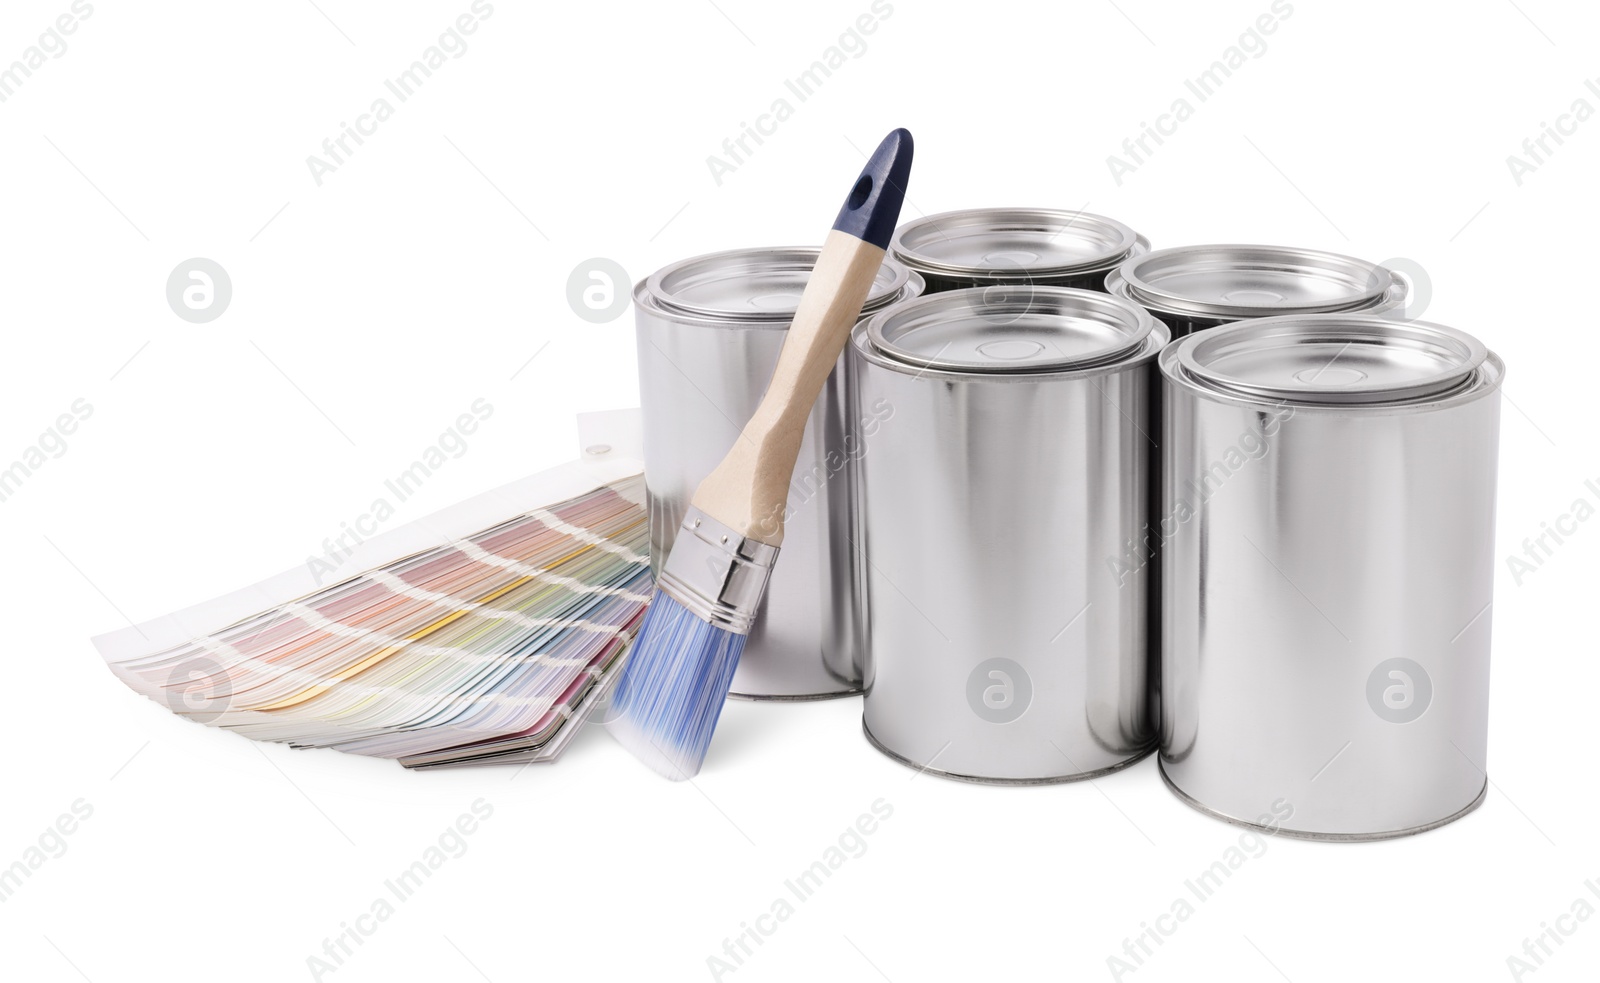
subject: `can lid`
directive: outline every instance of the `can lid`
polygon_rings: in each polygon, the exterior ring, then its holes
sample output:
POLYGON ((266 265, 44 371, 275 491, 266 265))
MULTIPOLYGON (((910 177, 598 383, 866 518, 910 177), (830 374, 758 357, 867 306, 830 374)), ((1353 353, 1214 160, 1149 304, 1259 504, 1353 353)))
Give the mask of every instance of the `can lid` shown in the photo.
POLYGON ((1200 245, 1157 250, 1126 260, 1117 271, 1131 299, 1154 308, 1204 316, 1232 316, 1243 317, 1350 310, 1372 305, 1395 285, 1394 275, 1384 266, 1338 254, 1303 248, 1256 245, 1200 245))
POLYGON ((974 373, 1041 373, 1092 367, 1113 362, 1141 348, 1157 322, 1148 313, 1129 303, 1098 292, 1049 286, 1010 285, 945 291, 901 303, 873 317, 865 326, 871 347, 893 360, 921 368, 974 373))
POLYGON ((1313 403, 1344 404, 1412 402, 1451 391, 1468 380, 1489 355, 1484 345, 1468 334, 1445 326, 1421 322, 1395 322, 1374 315, 1331 314, 1286 316, 1242 321, 1190 335, 1177 344, 1176 359, 1188 374, 1214 388, 1248 396, 1313 403))
MULTIPOLYGON (((703 317, 741 321, 791 321, 821 250, 813 247, 743 248, 678 261, 655 272, 646 281, 646 291, 665 307, 703 317)), ((910 272, 899 263, 885 262, 879 270, 862 310, 871 311, 891 303, 909 281, 910 272)))
POLYGON ((915 269, 958 274, 1004 277, 1045 276, 1079 272, 1114 263, 1128 255, 1138 237, 1130 227, 1105 217, 1084 212, 1034 208, 981 208, 940 213, 902 224, 889 247, 895 257, 915 269))

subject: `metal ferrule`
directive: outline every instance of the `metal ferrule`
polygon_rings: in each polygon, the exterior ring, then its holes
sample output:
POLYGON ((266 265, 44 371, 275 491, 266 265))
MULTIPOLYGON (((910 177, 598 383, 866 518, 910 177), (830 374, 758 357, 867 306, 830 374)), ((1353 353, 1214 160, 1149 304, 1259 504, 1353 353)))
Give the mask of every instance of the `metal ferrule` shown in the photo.
POLYGON ((695 614, 715 626, 742 635, 749 635, 780 548, 745 537, 691 505, 657 580, 657 587, 695 614))

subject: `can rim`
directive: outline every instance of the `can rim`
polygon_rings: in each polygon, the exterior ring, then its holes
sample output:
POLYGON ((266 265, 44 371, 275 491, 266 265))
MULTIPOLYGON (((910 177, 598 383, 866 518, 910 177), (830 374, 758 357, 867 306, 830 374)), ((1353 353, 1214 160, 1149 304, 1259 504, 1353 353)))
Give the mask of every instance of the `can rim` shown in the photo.
POLYGON ((988 376, 1040 375, 1095 368, 1123 361, 1131 354, 1141 351, 1159 323, 1146 311, 1122 299, 1098 292, 1074 288, 1036 285, 996 285, 939 292, 907 300, 869 318, 864 325, 867 342, 877 355, 912 368, 988 376), (1013 365, 943 356, 943 350, 930 356, 897 346, 895 331, 933 322, 971 318, 1001 325, 1012 322, 991 320, 1009 315, 1031 315, 1074 315, 1085 320, 1094 320, 1122 334, 1118 342, 1083 354, 1013 365))
MULTIPOLYGON (((772 322, 788 324, 796 311, 782 308, 738 310, 711 304, 697 304, 681 299, 681 289, 715 275, 728 279, 739 274, 801 272, 809 275, 822 251, 819 247, 791 246, 787 247, 749 247, 711 252, 676 261, 655 271, 639 284, 643 292, 666 310, 712 320, 734 322, 772 322)), ((863 306, 863 312, 876 311, 894 303, 910 280, 911 271, 903 264, 887 256, 863 306)))
POLYGON ((1439 324, 1419 321, 1399 322, 1370 314, 1314 313, 1244 320, 1192 334, 1174 345, 1174 359, 1188 377, 1207 388, 1248 398, 1321 405, 1399 404, 1431 400, 1469 386, 1490 353, 1480 341, 1465 332, 1439 324), (1308 343, 1343 344, 1334 360, 1353 345, 1381 346, 1391 350, 1402 349, 1448 363, 1448 367, 1398 383, 1385 383, 1371 378, 1311 388, 1243 381, 1213 367, 1215 362, 1226 355, 1265 348, 1261 342, 1276 342, 1286 347, 1308 343))
POLYGON ((1093 272, 1116 265, 1129 257, 1141 237, 1125 224, 1104 216, 1079 210, 1018 207, 955 209, 925 216, 900 225, 890 244, 890 255, 912 268, 932 272, 999 280, 1093 272), (1095 235, 1079 237, 1080 241, 1103 244, 1101 252, 1075 263, 1018 267, 1016 273, 946 261, 924 251, 925 244, 936 239, 948 240, 952 230, 973 230, 981 232, 1024 231, 1052 231, 1052 239, 1069 229, 1078 229, 1095 235))
POLYGON ((1343 254, 1302 247, 1255 244, 1202 244, 1166 248, 1127 258, 1114 271, 1132 301, 1180 314, 1213 317, 1255 317, 1363 310, 1379 302, 1398 280, 1387 267, 1343 254), (1257 270, 1300 275, 1312 279, 1338 283, 1346 288, 1346 298, 1335 303, 1220 303, 1200 300, 1162 287, 1151 280, 1159 272, 1239 272, 1257 270))
MULTIPOLYGON (((1141 301, 1131 295, 1126 281, 1120 276, 1120 265, 1107 273, 1104 285, 1106 293, 1140 305, 1160 317, 1174 317, 1196 322, 1209 322, 1213 327, 1242 320, 1263 319, 1250 316, 1199 314, 1141 301)), ((1369 305, 1332 312, 1313 311, 1281 316, 1303 316, 1320 313, 1389 315, 1407 308, 1411 300, 1411 286, 1404 277, 1395 274, 1390 288, 1369 305)))
MULTIPOLYGON (((979 286, 1002 285, 1026 285, 1058 277, 1111 276, 1127 259, 1151 252, 1149 239, 1140 234, 1127 254, 1088 268, 1061 273, 1036 271, 1017 273, 932 270, 925 270, 919 265, 914 270, 963 281, 971 281, 979 286)), ((1118 295, 1124 299, 1133 300, 1125 295, 1118 295)), ((1042 286, 1056 284, 1038 283, 1042 286)), ((1100 292, 1112 293, 1108 289, 1100 292)))

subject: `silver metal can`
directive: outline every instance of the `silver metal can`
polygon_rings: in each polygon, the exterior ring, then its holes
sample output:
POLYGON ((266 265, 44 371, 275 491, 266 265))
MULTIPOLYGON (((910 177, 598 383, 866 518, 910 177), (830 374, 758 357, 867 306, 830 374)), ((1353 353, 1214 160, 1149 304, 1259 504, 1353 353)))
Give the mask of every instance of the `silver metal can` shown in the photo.
POLYGON ((858 466, 863 556, 869 614, 863 727, 870 742, 895 760, 950 778, 1001 784, 1049 783, 1090 777, 1125 766, 1152 750, 1157 732, 1149 713, 1148 568, 1119 576, 1106 561, 1146 524, 1152 487, 1154 358, 1169 338, 1166 329, 1139 307, 1101 293, 1048 286, 1000 286, 944 292, 900 304, 855 327, 848 350, 854 416, 874 414, 884 422, 858 466))
MULTIPOLYGON (((673 263, 636 284, 634 293, 652 565, 657 572, 672 547, 693 491, 728 452, 765 392, 797 305, 820 250, 813 248, 750 248, 705 255, 673 263)), ((865 613, 850 541, 855 520, 848 471, 875 422, 848 418, 842 371, 834 370, 808 423, 791 487, 782 562, 776 566, 732 683, 731 696, 754 699, 797 700, 828 698, 860 692, 865 613)), ((864 306, 864 316, 921 293, 921 279, 897 263, 885 262, 864 306)))
POLYGON ((981 286, 1035 284, 1104 291, 1105 276, 1127 258, 1149 252, 1150 242, 1119 221, 1084 212, 1036 208, 979 208, 939 213, 902 224, 890 244, 891 256, 924 277, 927 293, 981 286))
POLYGON ((1484 795, 1500 388, 1505 365, 1478 341, 1449 327, 1363 315, 1321 314, 1244 321, 1175 340, 1158 359, 1166 390, 1161 533, 1165 607, 1160 689, 1161 771, 1170 787, 1190 805, 1227 821, 1318 839, 1375 839, 1424 831, 1466 814, 1484 795))
POLYGON ((1202 245, 1167 248, 1127 258, 1106 276, 1104 290, 1139 304, 1167 324, 1176 338, 1225 323, 1252 318, 1334 312, 1356 312, 1392 315, 1407 308, 1411 285, 1402 273, 1378 264, 1320 250, 1266 245, 1202 245))

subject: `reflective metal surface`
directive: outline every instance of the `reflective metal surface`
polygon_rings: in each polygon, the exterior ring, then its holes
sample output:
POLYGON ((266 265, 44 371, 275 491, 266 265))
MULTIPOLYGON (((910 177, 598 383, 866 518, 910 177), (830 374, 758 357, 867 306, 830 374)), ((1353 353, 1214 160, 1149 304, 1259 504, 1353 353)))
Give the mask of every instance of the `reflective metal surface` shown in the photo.
POLYGON ((1407 402, 1447 392, 1463 384, 1487 357, 1487 349, 1473 337, 1447 327, 1420 322, 1396 323, 1365 316, 1324 315, 1316 317, 1282 317, 1253 320, 1235 330, 1208 333, 1205 339, 1183 346, 1176 357, 1187 373, 1212 388, 1252 396, 1323 403, 1407 402))
POLYGON ((1003 273, 1023 268, 1043 274, 1078 270, 1125 258, 1137 235, 1124 224, 1091 213, 1032 208, 982 208, 940 213, 908 222, 898 229, 891 245, 898 260, 920 267, 951 272, 993 271, 1003 273))
POLYGON ((1182 797, 1211 814, 1249 826, 1268 815, 1283 833, 1329 839, 1370 839, 1419 832, 1471 811, 1484 791, 1501 361, 1464 334, 1415 321, 1402 326, 1376 317, 1314 315, 1238 322, 1174 342, 1158 359, 1165 385, 1160 533, 1164 615, 1159 702, 1162 772, 1182 797))
POLYGON ((1404 311, 1410 299, 1410 284, 1403 275, 1384 266, 1337 254, 1293 247, 1249 245, 1205 245, 1178 247, 1132 255, 1106 274, 1103 288, 1112 295, 1133 301, 1152 313, 1172 330, 1174 338, 1246 318, 1342 311, 1367 314, 1381 314, 1404 311))
MULTIPOLYGON (((796 247, 733 250, 694 257, 671 264, 648 277, 642 286, 655 302, 672 311, 716 319, 789 323, 792 319, 819 251, 815 248, 796 247)), ((899 264, 885 263, 863 305, 863 311, 875 311, 900 298, 908 285, 911 272, 899 264)))
POLYGON ((1024 287, 999 287, 991 289, 955 291, 920 298, 897 306, 894 311, 868 321, 867 330, 873 350, 917 368, 934 368, 959 372, 999 373, 1008 372, 1037 373, 1087 367, 1118 360, 1142 346, 1157 322, 1148 314, 1111 297, 1086 295, 1080 291, 1035 290, 1024 287))
POLYGON ((999 783, 1065 782, 1120 767, 1148 752, 1156 736, 1148 706, 1150 566, 1120 562, 1147 520, 1154 452, 1154 357, 1168 338, 1165 329, 1136 307, 1087 291, 1022 286, 947 292, 893 308, 856 327, 847 353, 857 413, 874 406, 887 416, 859 463, 862 550, 869 610, 864 726, 872 743, 896 759, 950 778, 999 783), (985 366, 959 371, 929 365, 923 343, 907 341, 943 316, 937 335, 966 362, 989 341, 1038 344, 1051 354, 1032 372, 1016 370, 1015 349, 1003 348, 985 366))
POLYGON ((1294 247, 1254 245, 1202 245, 1162 249, 1124 263, 1119 269, 1134 301, 1200 315, 1245 317, 1354 309, 1374 302, 1393 284, 1388 269, 1344 255, 1294 247))
POLYGON ((892 256, 925 278, 928 293, 998 284, 1028 283, 1104 291, 1104 274, 1129 257, 1148 252, 1149 242, 1119 221, 1085 212, 1039 208, 975 208, 931 215, 902 224, 890 246, 892 256))
MULTIPOLYGON (((817 249, 776 248, 729 251, 675 263, 636 285, 634 295, 653 568, 658 572, 676 540, 693 490, 727 453, 765 391, 817 249)), ((842 372, 835 370, 812 413, 793 478, 781 561, 774 569, 732 684, 732 696, 757 699, 815 699, 859 692, 865 611, 850 538, 855 524, 847 467, 877 424, 869 409, 866 422, 848 417, 842 372)), ((897 264, 886 262, 867 304, 875 310, 920 292, 921 280, 897 264)))
POLYGON ((739 634, 748 634, 753 626, 780 549, 749 538, 690 505, 672 550, 663 562, 656 580, 656 586, 706 623, 739 634))

